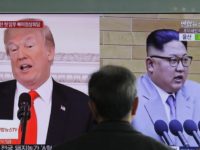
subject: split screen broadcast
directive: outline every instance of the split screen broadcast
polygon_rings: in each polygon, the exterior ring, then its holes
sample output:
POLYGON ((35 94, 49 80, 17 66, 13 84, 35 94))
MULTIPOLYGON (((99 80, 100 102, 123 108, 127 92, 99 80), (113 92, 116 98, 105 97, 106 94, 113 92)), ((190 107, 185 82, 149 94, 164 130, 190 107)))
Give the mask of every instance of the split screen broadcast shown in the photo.
MULTIPOLYGON (((143 135, 148 136, 165 146, 177 149, 198 149, 200 146, 200 104, 199 94, 200 90, 200 72, 199 68, 200 62, 200 15, 198 14, 1 14, 0 19, 0 139, 1 149, 20 149, 37 146, 40 149, 51 149, 55 146, 79 137, 90 132, 100 123, 95 117, 88 103, 92 97, 89 94, 88 83, 91 77, 91 74, 106 66, 120 66, 125 68, 132 72, 136 77, 135 85, 137 90, 138 103, 136 112, 130 119, 129 124, 134 130, 138 131, 143 135)), ((102 107, 102 111, 107 109, 102 107)))

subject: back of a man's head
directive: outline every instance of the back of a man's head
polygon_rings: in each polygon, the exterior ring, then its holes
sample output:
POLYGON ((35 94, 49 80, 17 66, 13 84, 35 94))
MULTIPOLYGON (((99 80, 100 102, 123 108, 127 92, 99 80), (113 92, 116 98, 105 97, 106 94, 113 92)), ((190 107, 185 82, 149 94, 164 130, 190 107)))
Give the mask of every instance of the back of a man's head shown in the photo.
MULTIPOLYGON (((179 32, 175 31, 177 30, 169 29, 157 29, 159 30, 155 30, 149 34, 147 38, 146 43, 147 56, 151 55, 150 54, 151 47, 152 47, 159 51, 163 51, 163 48, 164 44, 165 44, 172 41, 179 41, 179 36, 179 32)), ((187 49, 187 43, 186 41, 180 41, 181 42, 182 42, 186 49, 187 49)))
POLYGON ((88 87, 89 89, 89 96, 91 100, 95 104, 98 115, 105 120, 121 120, 131 111, 133 102, 136 96, 135 80, 135 76, 127 69, 122 67, 116 66, 107 66, 103 67, 98 71, 92 74, 91 78, 90 79, 88 87))

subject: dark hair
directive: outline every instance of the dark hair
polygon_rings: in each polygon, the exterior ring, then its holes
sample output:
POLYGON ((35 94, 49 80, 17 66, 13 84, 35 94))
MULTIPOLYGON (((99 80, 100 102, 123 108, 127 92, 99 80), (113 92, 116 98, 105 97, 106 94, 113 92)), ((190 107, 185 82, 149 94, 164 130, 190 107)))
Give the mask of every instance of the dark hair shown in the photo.
POLYGON ((92 101, 96 104, 96 107, 98 115, 99 115, 105 119, 112 120, 119 120, 126 116, 131 110, 133 101, 135 99, 136 95, 135 80, 135 76, 127 69, 123 67, 109 65, 104 67, 103 67, 98 71, 92 74, 89 83, 88 87, 89 91, 89 96, 92 101))
MULTIPOLYGON (((152 46, 161 51, 163 51, 163 45, 174 40, 177 41, 179 41, 179 36, 179 32, 175 31, 177 30, 169 29, 159 29, 154 31, 149 34, 146 41, 146 45, 147 55, 149 54, 149 47, 152 46)), ((187 43, 186 41, 180 41, 181 42, 182 42, 186 49, 187 49, 187 43)))

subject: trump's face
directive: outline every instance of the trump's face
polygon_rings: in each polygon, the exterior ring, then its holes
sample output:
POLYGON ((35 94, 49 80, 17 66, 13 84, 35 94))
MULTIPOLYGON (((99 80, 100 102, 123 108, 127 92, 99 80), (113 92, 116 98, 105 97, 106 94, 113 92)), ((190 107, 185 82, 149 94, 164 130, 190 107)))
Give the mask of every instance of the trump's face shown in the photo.
POLYGON ((169 93, 177 92, 183 85, 187 77, 188 73, 189 66, 184 66, 190 63, 187 62, 191 62, 191 60, 187 55, 187 51, 184 45, 179 41, 172 41, 165 44, 164 44, 162 52, 154 50, 152 50, 152 54, 151 55, 156 57, 151 57, 147 59, 147 69, 150 76, 153 82, 159 87, 165 91, 169 93), (178 60, 180 61, 175 61, 178 60))
POLYGON ((29 89, 36 89, 46 81, 50 75, 50 69, 52 60, 53 62, 54 54, 54 47, 48 46, 44 36, 40 29, 28 29, 22 28, 24 29, 10 29, 5 37, 5 43, 6 49, 11 61, 12 71, 15 78, 24 86, 29 89))

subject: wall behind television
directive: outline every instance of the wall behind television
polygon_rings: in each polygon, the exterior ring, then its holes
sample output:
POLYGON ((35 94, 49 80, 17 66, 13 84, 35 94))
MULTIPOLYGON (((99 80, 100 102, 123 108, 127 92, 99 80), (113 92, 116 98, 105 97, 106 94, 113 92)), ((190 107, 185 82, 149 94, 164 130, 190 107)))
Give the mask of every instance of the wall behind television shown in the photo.
POLYGON ((26 12, 33 13, 153 13, 180 12, 200 12, 200 6, 199 8, 200 1, 198 0, 116 0, 61 0, 57 0, 55 3, 55 0, 17 0, 19 1, 13 0, 1 0, 0 7, 0 12, 7 13, 28 13, 26 12))
MULTIPOLYGON (((200 18, 200 14, 105 14, 100 16, 100 48, 101 66, 109 64, 118 65, 123 66, 128 68, 138 76, 146 72, 145 61, 146 54, 145 43, 147 35, 152 31, 156 29, 163 28, 170 28, 178 30, 181 26, 181 21, 190 19, 195 20, 200 22, 198 19, 200 18)), ((200 82, 200 68, 199 70, 200 62, 200 41, 193 41, 188 43, 188 50, 189 54, 193 56, 193 61, 190 67, 189 79, 191 79, 200 82)))

